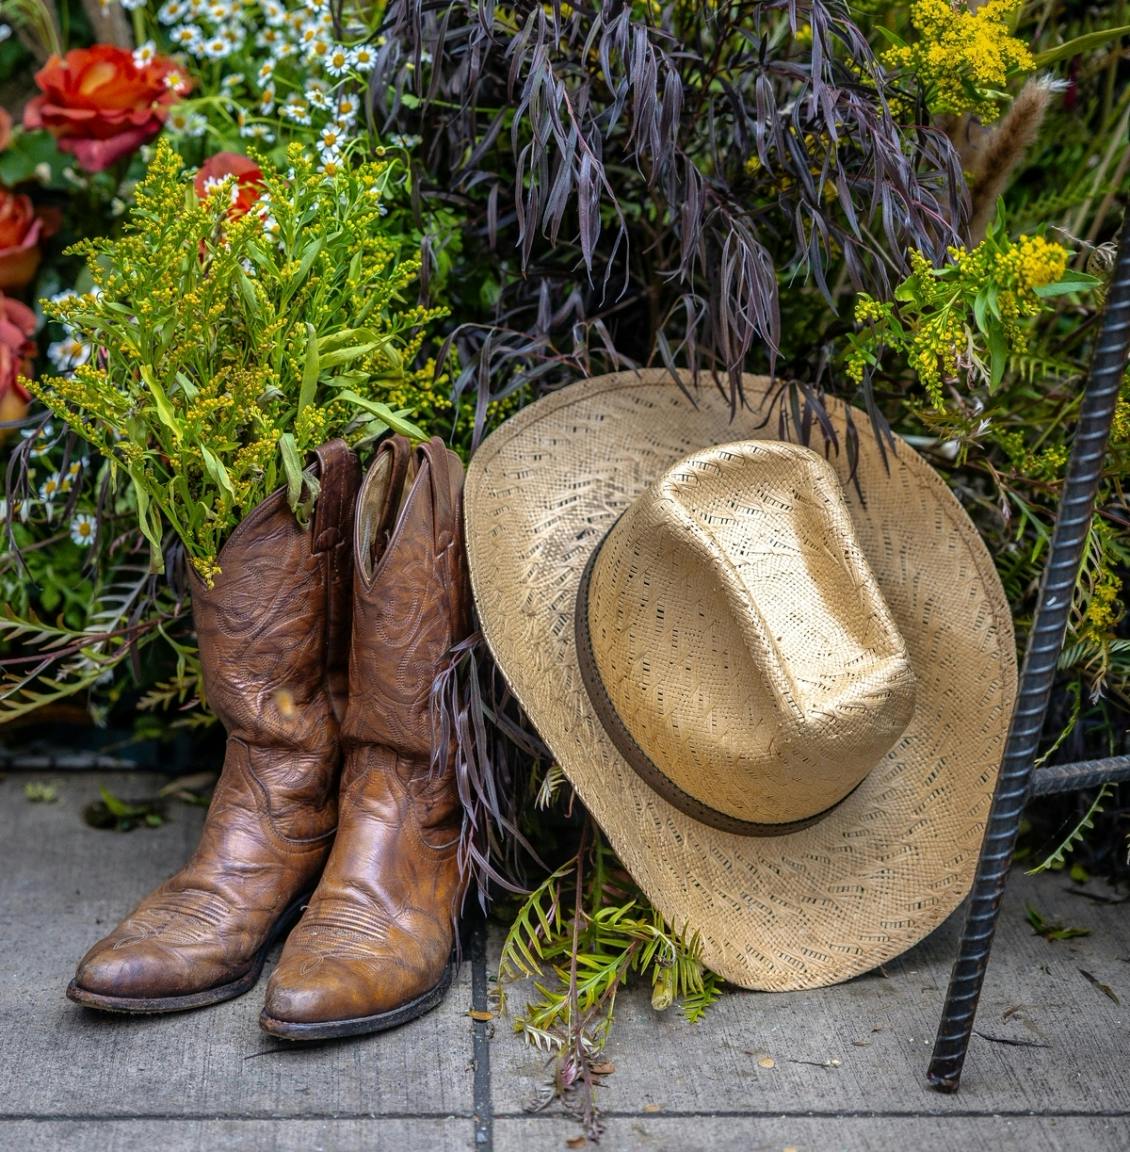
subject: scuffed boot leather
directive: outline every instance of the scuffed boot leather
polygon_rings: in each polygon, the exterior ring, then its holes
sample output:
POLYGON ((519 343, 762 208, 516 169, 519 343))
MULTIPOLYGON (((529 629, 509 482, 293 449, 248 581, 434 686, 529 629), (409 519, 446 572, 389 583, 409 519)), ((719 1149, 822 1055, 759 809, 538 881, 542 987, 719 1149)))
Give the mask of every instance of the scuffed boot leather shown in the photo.
POLYGON ((86 953, 66 994, 86 1006, 125 1012, 163 1012, 198 1007, 241 995, 257 982, 269 944, 290 926, 319 877, 335 831, 340 760, 339 725, 346 699, 352 589, 352 528, 360 472, 355 455, 338 439, 316 452, 321 489, 310 526, 301 528, 287 505, 285 490, 272 494, 237 527, 219 554, 220 572, 210 590, 193 574, 193 608, 207 699, 228 733, 225 761, 195 853, 188 864, 144 899, 116 929, 86 953))
POLYGON ((413 453, 400 437, 384 442, 362 488, 355 531, 355 591, 349 703, 342 732, 344 758, 338 834, 322 880, 270 979, 261 1024, 267 1032, 289 1039, 320 1039, 382 1030, 416 1017, 439 1003, 451 982, 455 922, 462 893, 457 853, 462 813, 455 780, 453 747, 435 749, 429 693, 447 654, 469 632, 469 592, 462 544, 462 464, 436 437, 413 453))

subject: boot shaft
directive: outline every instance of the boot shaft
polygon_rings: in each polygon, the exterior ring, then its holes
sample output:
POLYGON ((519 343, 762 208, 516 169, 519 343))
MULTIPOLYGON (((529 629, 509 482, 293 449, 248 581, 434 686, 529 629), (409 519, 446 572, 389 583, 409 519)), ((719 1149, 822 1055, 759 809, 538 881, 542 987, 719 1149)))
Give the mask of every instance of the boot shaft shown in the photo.
POLYGON ((360 492, 355 529, 353 635, 350 663, 350 701, 341 736, 347 758, 351 747, 379 744, 424 771, 449 772, 447 749, 434 749, 431 688, 453 645, 469 633, 469 589, 464 556, 462 522, 462 463, 437 437, 412 452, 406 440, 396 436, 382 445, 360 492))
POLYGON ((315 467, 319 475, 320 491, 311 523, 301 527, 287 504, 285 490, 276 491, 243 520, 225 544, 218 558, 221 570, 210 590, 194 573, 190 576, 205 692, 210 706, 232 737, 257 746, 312 751, 335 745, 348 691, 348 652, 351 624, 353 522, 359 471, 355 455, 338 439, 317 449, 315 467))

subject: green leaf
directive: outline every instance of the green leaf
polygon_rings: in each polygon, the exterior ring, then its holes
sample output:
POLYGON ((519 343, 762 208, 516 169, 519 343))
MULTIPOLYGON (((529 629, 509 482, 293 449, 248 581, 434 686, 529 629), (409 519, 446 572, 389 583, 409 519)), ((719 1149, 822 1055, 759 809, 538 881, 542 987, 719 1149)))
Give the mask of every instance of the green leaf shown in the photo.
POLYGON ((141 364, 140 373, 143 381, 153 397, 161 424, 169 430, 175 443, 180 443, 183 433, 180 423, 177 419, 169 400, 161 385, 157 382, 148 364, 141 364))
POLYGON ((305 326, 307 331, 306 354, 298 402, 297 412, 300 416, 306 406, 314 402, 320 371, 320 356, 316 332, 313 324, 308 322, 305 326))
POLYGON ((1085 34, 1036 54, 1035 59, 1036 68, 1040 69, 1058 61, 1085 54, 1105 44, 1110 41, 1130 37, 1130 24, 1119 27, 1102 29, 1085 34))
POLYGON ((303 486, 303 468, 293 433, 284 433, 279 438, 279 446, 283 462, 287 485, 287 499, 292 511, 297 511, 303 486))
POLYGON ((990 391, 995 390, 1001 382, 1008 360, 1008 342, 1003 329, 999 324, 993 324, 987 334, 990 357, 990 391))
POLYGON ((1036 295, 1043 298, 1055 297, 1081 291, 1087 291, 1102 283, 1100 279, 1084 272, 1068 271, 1059 280, 1052 284, 1035 286, 1033 290, 1036 295))
POLYGON ((338 394, 341 399, 378 417, 392 430, 414 440, 423 441, 428 439, 427 433, 414 424, 404 418, 406 410, 395 411, 382 402, 365 399, 350 389, 343 389, 338 394))
POLYGON ((207 473, 228 497, 233 506, 237 500, 234 488, 231 483, 229 475, 224 465, 207 446, 202 443, 199 445, 207 473))
POLYGON ((137 502, 138 520, 141 531, 150 545, 150 565, 152 571, 158 572, 163 568, 162 534, 160 511, 152 501, 143 477, 132 468, 127 471, 130 476, 137 502))
POLYGON ((989 330, 987 326, 987 314, 989 305, 987 289, 982 288, 976 295, 973 306, 975 322, 978 330, 987 335, 989 330))

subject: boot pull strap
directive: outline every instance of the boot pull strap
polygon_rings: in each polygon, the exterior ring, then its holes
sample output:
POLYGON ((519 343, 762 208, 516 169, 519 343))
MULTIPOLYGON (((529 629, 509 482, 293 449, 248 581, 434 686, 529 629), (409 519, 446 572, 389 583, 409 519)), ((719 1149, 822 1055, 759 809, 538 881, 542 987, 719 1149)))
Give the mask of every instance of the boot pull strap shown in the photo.
POLYGON ((318 553, 331 550, 344 539, 352 540, 353 507, 360 478, 359 461, 343 439, 332 439, 314 451, 319 465, 320 491, 315 505, 313 527, 313 552, 318 553))
POLYGON ((371 559, 375 563, 379 551, 383 549, 386 539, 393 530, 405 497, 404 487, 411 457, 411 444, 403 435, 397 434, 382 441, 377 450, 377 454, 370 466, 371 472, 383 457, 387 457, 389 471, 379 521, 368 528, 370 549, 375 553, 371 559))
POLYGON ((441 553, 453 542, 456 526, 456 510, 453 503, 450 475, 450 453, 442 439, 434 436, 416 450, 428 462, 434 521, 435 552, 441 553))

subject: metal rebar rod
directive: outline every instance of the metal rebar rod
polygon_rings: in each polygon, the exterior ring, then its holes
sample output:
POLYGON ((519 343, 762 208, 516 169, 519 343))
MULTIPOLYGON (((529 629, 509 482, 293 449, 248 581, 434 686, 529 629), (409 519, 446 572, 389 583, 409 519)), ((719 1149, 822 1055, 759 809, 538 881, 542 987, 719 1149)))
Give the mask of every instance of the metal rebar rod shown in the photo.
POLYGON ((1034 769, 1031 776, 1029 795, 1032 797, 1063 793, 1098 787, 1103 784, 1130 780, 1130 754, 1060 765, 1045 766, 1034 769))
POLYGON ((1019 695, 993 797, 957 960, 954 965, 927 1077, 930 1086, 951 1093, 958 1088, 1023 808, 1028 795, 1030 776, 1064 639, 1073 590, 1092 516, 1114 410, 1130 346, 1130 216, 1123 227, 1090 376, 1082 402, 1079 422, 1021 675, 1019 695))

